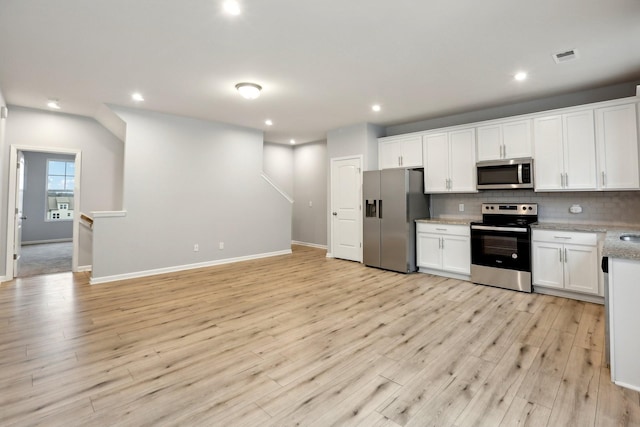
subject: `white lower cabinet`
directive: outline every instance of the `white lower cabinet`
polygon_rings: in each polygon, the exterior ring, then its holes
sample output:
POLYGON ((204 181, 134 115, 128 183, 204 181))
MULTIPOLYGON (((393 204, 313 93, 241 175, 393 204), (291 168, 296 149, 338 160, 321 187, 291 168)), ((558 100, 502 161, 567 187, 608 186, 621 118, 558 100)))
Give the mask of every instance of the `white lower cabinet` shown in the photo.
POLYGON ((470 274, 470 227, 465 225, 455 225, 417 222, 416 231, 417 265, 422 272, 464 279, 468 279, 470 274))
POLYGON ((601 296, 599 282, 598 233, 593 233, 544 230, 532 230, 533 286, 538 287, 553 288, 565 291, 601 296))

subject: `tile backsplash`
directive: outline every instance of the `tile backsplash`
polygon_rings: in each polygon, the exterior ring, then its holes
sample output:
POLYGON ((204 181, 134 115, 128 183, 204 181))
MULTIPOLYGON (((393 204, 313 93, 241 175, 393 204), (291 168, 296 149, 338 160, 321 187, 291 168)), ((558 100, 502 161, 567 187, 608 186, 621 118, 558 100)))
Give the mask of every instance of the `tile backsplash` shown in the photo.
POLYGON ((539 220, 543 222, 551 222, 581 224, 601 224, 621 226, 640 225, 640 191, 598 192, 574 192, 540 193, 529 190, 491 190, 470 194, 431 194, 431 214, 433 218, 454 219, 477 219, 481 217, 481 203, 537 203, 539 220), (570 213, 569 209, 574 204, 581 205, 582 213, 576 214, 570 213), (459 211, 459 204, 464 204, 464 212, 459 211))

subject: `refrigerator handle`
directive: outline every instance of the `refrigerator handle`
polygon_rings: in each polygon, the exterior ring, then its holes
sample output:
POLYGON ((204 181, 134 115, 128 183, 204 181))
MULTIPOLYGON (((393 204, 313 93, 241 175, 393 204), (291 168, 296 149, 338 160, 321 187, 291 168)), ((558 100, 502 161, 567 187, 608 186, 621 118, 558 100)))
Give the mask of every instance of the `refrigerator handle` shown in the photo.
POLYGON ((383 218, 382 207, 382 199, 378 200, 378 218, 382 219, 383 218))

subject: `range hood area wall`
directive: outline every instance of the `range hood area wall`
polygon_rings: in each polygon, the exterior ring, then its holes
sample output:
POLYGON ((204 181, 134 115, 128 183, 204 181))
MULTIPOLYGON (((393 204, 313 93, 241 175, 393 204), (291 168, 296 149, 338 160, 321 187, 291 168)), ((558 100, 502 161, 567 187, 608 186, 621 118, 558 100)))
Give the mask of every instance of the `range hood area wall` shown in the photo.
POLYGON ((432 218, 451 219, 478 219, 481 215, 481 203, 538 203, 538 221, 579 224, 601 224, 611 226, 640 226, 640 191, 600 192, 575 192, 537 193, 531 190, 489 190, 471 194, 431 194, 431 210, 432 218), (569 208, 576 203, 582 207, 582 213, 578 214, 569 213, 569 208), (459 212, 459 206, 464 203, 464 212, 459 212))

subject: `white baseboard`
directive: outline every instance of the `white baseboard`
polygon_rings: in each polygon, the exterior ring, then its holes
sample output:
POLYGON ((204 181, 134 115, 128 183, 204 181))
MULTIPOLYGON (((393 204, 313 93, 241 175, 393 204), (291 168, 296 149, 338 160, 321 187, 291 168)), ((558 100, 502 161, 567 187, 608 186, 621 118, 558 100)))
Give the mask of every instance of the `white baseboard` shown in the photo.
POLYGON ((211 261, 199 263, 175 266, 151 270, 128 273, 124 274, 100 277, 96 278, 93 277, 89 280, 91 285, 117 281, 144 277, 156 275, 176 272, 201 268, 209 267, 226 264, 257 259, 290 254, 292 253, 291 249, 286 250, 260 254, 211 261))
POLYGON ((566 291, 559 289, 548 288, 542 287, 538 285, 533 285, 533 293, 536 293, 573 299, 587 302, 599 304, 604 305, 604 297, 595 295, 582 294, 576 292, 566 291))
POLYGON ((7 282, 8 282, 14 279, 11 279, 6 276, 0 276, 0 283, 7 282))
POLYGON ((297 241, 292 240, 291 244, 304 246, 316 248, 321 249, 327 250, 327 246, 325 245, 321 245, 312 243, 297 241))
POLYGON ((22 241, 21 244, 24 245, 30 245, 41 244, 54 243, 71 242, 74 240, 70 238, 65 238, 63 239, 51 239, 47 240, 27 241, 22 241))
POLYGON ((327 258, 334 258, 333 254, 329 252, 327 252, 326 257, 327 258))
POLYGON ((77 272, 83 272, 92 271, 92 265, 86 265, 84 266, 78 266, 77 268, 77 272))

